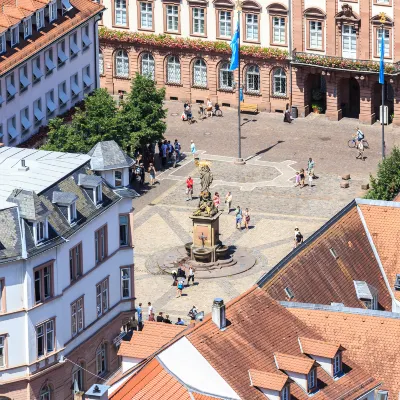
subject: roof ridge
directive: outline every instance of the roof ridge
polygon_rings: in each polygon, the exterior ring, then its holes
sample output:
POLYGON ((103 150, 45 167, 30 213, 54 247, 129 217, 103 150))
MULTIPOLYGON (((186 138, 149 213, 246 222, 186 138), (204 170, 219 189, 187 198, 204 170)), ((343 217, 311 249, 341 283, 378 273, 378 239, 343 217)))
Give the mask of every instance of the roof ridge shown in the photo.
POLYGON ((356 198, 355 200, 357 205, 365 205, 376 206, 387 207, 400 208, 400 202, 392 201, 380 200, 376 200, 360 198, 356 198))

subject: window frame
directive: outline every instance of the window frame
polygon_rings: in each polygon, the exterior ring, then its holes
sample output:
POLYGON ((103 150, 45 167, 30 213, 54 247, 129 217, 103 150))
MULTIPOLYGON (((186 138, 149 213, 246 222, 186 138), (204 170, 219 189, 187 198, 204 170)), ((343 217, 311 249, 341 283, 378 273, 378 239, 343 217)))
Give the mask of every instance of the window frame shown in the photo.
MULTIPOLYGON (((283 67, 277 67, 272 70, 272 86, 271 84, 272 90, 272 96, 275 97, 283 98, 287 98, 288 94, 287 79, 287 73, 283 67), (284 93, 276 91, 276 77, 275 75, 277 71, 283 71, 284 76, 285 80, 285 91, 284 93)), ((282 73, 280 77, 278 78, 283 79, 282 73)), ((282 86, 282 83, 280 83, 280 86, 282 86)))
POLYGON ((141 75, 145 75, 143 66, 145 65, 148 70, 153 70, 149 72, 151 73, 146 73, 146 76, 151 77, 152 80, 155 80, 155 60, 153 54, 149 52, 142 52, 140 56, 140 69, 141 75), (152 61, 149 58, 145 59, 145 56, 151 56, 152 61))
POLYGON ((121 169, 116 169, 118 170, 114 170, 114 186, 115 188, 119 188, 123 187, 123 170, 121 169), (117 178, 116 176, 117 172, 121 174, 121 178, 117 178), (120 181, 120 185, 117 185, 117 180, 120 181))
MULTIPOLYGON (((20 119, 21 129, 21 133, 25 134, 29 131, 32 126, 32 124, 30 120, 29 110, 29 106, 27 106, 20 110, 20 119), (24 125, 22 121, 24 121, 22 120, 26 119, 28 123, 27 126, 24 125)), ((42 239, 41 240, 41 241, 45 240, 45 228, 43 225, 43 230, 44 234, 42 239)), ((44 222, 42 221, 40 221, 40 222, 36 224, 40 224, 44 222)))
POLYGON ((290 389, 289 385, 285 385, 282 389, 280 393, 280 400, 289 400, 290 398, 290 389))
POLYGON ((43 108, 42 98, 39 97, 39 98, 34 101, 33 104, 33 112, 35 123, 35 125, 40 123, 44 117, 43 108), (39 119, 35 113, 35 108, 37 108, 41 114, 41 119, 40 117, 39 119))
MULTIPOLYGON (((380 58, 380 49, 378 46, 378 42, 379 44, 380 40, 378 36, 379 35, 380 27, 375 25, 373 28, 374 30, 374 58, 380 58)), ((385 24, 384 29, 386 31, 388 31, 389 37, 388 39, 389 43, 389 53, 388 55, 384 55, 384 59, 392 59, 393 55, 392 51, 393 43, 393 34, 392 27, 385 24)))
POLYGON ((77 299, 73 301, 70 305, 71 319, 71 336, 74 337, 76 336, 84 330, 85 323, 84 320, 84 294, 77 299))
POLYGON ((342 355, 340 351, 339 350, 333 359, 333 376, 335 377, 339 375, 342 371, 342 355))
POLYGON ((5 53, 7 50, 6 38, 6 34, 4 33, 0 35, 0 54, 5 53))
POLYGON ((130 73, 130 63, 129 54, 127 50, 123 49, 117 49, 115 52, 114 58, 115 68, 115 76, 116 78, 129 79, 130 73), (118 70, 118 59, 120 59, 120 62, 124 65, 120 64, 124 67, 126 61, 127 68, 127 72, 125 75, 124 70, 125 72, 126 68, 122 68, 122 69, 119 73, 118 70), (126 57, 123 55, 126 54, 126 57))
POLYGON ((40 395, 40 400, 52 400, 53 389, 52 388, 49 384, 45 384, 40 390, 39 397, 40 395), (45 390, 47 391, 44 391, 45 390))
POLYGON ((163 2, 164 22, 164 33, 165 33, 173 35, 180 35, 181 33, 181 8, 180 3, 178 3, 173 1, 163 2), (170 30, 168 27, 168 8, 171 7, 176 7, 177 11, 176 15, 174 14, 171 15, 172 17, 177 18, 177 29, 175 30, 170 30))
POLYGON ((33 85, 38 82, 40 81, 44 74, 41 68, 41 61, 40 56, 38 56, 32 59, 32 83, 33 85), (38 74, 35 74, 35 70, 37 70, 38 74))
POLYGON ((129 28, 129 10, 128 6, 129 2, 126 0, 113 0, 112 4, 113 10, 113 26, 120 28, 129 28), (117 20, 117 15, 118 11, 121 19, 121 22, 123 22, 123 11, 125 14, 125 23, 118 23, 117 20), (117 3, 123 4, 121 3, 125 2, 125 8, 119 7, 117 7, 117 3))
POLYGON ((73 201, 72 203, 67 206, 67 218, 70 225, 71 225, 77 222, 77 214, 76 201, 73 201))
POLYGON ((189 4, 189 8, 190 28, 190 36, 201 37, 207 37, 207 7, 201 4, 189 4), (195 17, 194 13, 195 9, 202 10, 203 10, 204 15, 203 20, 203 33, 195 32, 194 27, 195 25, 194 20, 195 22, 195 17))
POLYGON ((270 14, 270 45, 275 46, 279 46, 286 47, 288 46, 287 39, 287 26, 288 28, 287 14, 282 14, 272 13, 274 14, 270 14), (275 18, 279 18, 279 20, 284 20, 284 42, 275 42, 275 33, 274 35, 275 26, 274 22, 275 18))
POLYGON ((79 243, 72 247, 69 251, 69 257, 70 281, 71 283, 79 279, 83 274, 83 249, 82 242, 79 242, 79 243), (79 257, 76 256, 79 254, 79 257))
MULTIPOLYGON (((154 5, 153 1, 138 1, 137 4, 137 24, 138 30, 149 31, 153 31, 154 33, 154 5), (143 27, 142 24, 142 4, 151 5, 151 14, 152 22, 151 27, 143 27)), ((146 10, 146 14, 149 14, 148 10, 147 12, 146 10)))
POLYGON ((45 74, 47 76, 51 74, 56 67, 56 63, 54 61, 54 55, 53 48, 49 48, 44 54, 44 62, 46 71, 45 74), (47 57, 50 63, 50 67, 52 64, 52 68, 50 68, 47 64, 47 57))
POLYGON ((65 64, 69 57, 68 56, 66 53, 66 43, 65 39, 61 40, 57 43, 57 67, 59 68, 65 65, 65 64))
POLYGON ((10 138, 10 142, 14 140, 19 136, 16 127, 17 129, 16 122, 16 115, 14 114, 13 116, 7 119, 7 132, 10 138), (15 130, 16 134, 14 138, 10 133, 10 123, 11 121, 11 125, 14 132, 15 130))
POLYGON ((71 98, 75 98, 79 96, 82 91, 82 90, 79 84, 79 75, 80 74, 76 73, 70 76, 70 84, 71 98), (74 86, 76 86, 79 91, 77 92, 75 91, 74 86))
POLYGON ((130 222, 129 213, 122 213, 124 214, 119 214, 119 247, 127 247, 131 246, 131 241, 130 222), (121 217, 126 217, 127 221, 126 225, 124 225, 126 230, 126 243, 124 244, 121 243, 121 217))
POLYGON ((5 80, 6 86, 6 90, 7 94, 6 97, 6 101, 8 102, 14 99, 18 91, 15 83, 15 77, 14 72, 12 72, 6 76, 5 80), (13 95, 12 93, 11 95, 8 89, 9 84, 13 87, 14 91, 13 95))
POLYGON ((317 371, 315 367, 313 367, 307 375, 307 391, 310 392, 314 391, 317 387, 317 371))
POLYGON ((49 261, 34 268, 32 276, 33 278, 33 291, 34 305, 42 304, 54 297, 54 261, 49 261), (45 268, 49 269, 50 280, 49 285, 49 294, 46 298, 45 293, 45 268), (40 273, 39 274, 40 285, 39 286, 40 296, 40 300, 36 300, 37 297, 36 292, 36 272, 40 273))
POLYGON ((10 27, 11 43, 11 47, 13 47, 19 44, 20 40, 19 23, 17 25, 11 28, 10 27), (16 35, 15 33, 16 31, 16 35))
POLYGON ((85 380, 84 382, 85 377, 84 372, 85 374, 85 365, 83 361, 81 361, 76 369, 72 371, 72 393, 74 396, 75 392, 74 393, 75 380, 76 380, 78 384, 78 387, 79 391, 84 391, 85 385, 85 380), (81 380, 81 386, 79 386, 79 380, 81 380), (76 378, 79 376, 80 376, 80 378, 76 378))
POLYGON ((44 8, 40 9, 35 12, 35 18, 36 30, 38 31, 44 27, 45 25, 45 15, 44 8), (38 21, 40 22, 40 26, 38 25, 38 21))
POLYGON ((307 27, 306 26, 307 32, 307 44, 306 49, 314 51, 323 52, 325 51, 325 20, 321 18, 306 17, 306 21, 307 27), (321 46, 320 48, 311 46, 311 23, 320 23, 321 25, 321 46))
POLYGON ((216 38, 219 40, 230 40, 232 39, 233 31, 233 25, 234 21, 233 14, 233 9, 219 8, 217 9, 216 10, 216 20, 217 24, 216 31, 216 38), (226 13, 230 13, 230 36, 225 36, 221 35, 221 15, 219 15, 223 12, 226 13))
POLYGON ((353 25, 355 24, 347 23, 343 23, 341 26, 341 53, 341 57, 354 60, 357 59, 358 41, 358 37, 357 28, 353 25), (349 57, 344 57, 344 40, 345 36, 349 36, 349 42, 350 48, 347 52, 351 52, 351 40, 353 36, 353 34, 352 30, 356 31, 355 32, 356 45, 355 54, 353 58, 349 57), (346 34, 344 32, 345 28, 349 28, 350 29, 350 33, 346 34))
MULTIPOLYGON (((245 71, 245 87, 246 93, 255 95, 259 95, 261 92, 261 78, 260 67, 256 64, 250 64, 246 66, 245 71), (249 88, 249 75, 258 76, 258 89, 253 89, 249 88), (250 72, 250 68, 251 70, 252 68, 256 68, 258 72, 250 72)), ((254 81, 253 84, 254 86, 254 81)))
POLYGON ((107 355, 108 348, 108 344, 104 342, 102 342, 98 347, 96 350, 95 360, 96 362, 96 373, 98 376, 102 376, 106 374, 108 370, 108 353, 107 355), (99 365, 98 360, 99 362, 99 355, 100 357, 100 364, 102 364, 103 356, 104 358, 104 371, 103 368, 99 369, 99 365))
POLYGON ((7 349, 7 339, 8 335, 4 333, 0 335, 0 352, 2 352, 3 363, 1 364, 0 362, 0 370, 3 369, 7 368, 8 364, 7 349))
MULTIPOLYGON (((206 88, 208 87, 208 70, 206 61, 202 58, 197 58, 193 61, 192 74, 192 85, 193 87, 206 88), (195 78, 196 74, 196 68, 198 68, 201 76, 204 72, 205 69, 205 85, 201 82, 196 82, 195 78), (203 65, 196 65, 199 61, 203 63, 205 64, 203 65)), ((202 81, 202 79, 199 80, 202 81)))
POLYGON ((52 354, 53 354, 57 351, 56 332, 56 318, 52 317, 36 325, 35 324, 36 338, 36 351, 37 361, 47 357, 52 354), (43 354, 39 356, 38 333, 38 329, 42 327, 42 332, 40 337, 43 337, 43 354), (48 333, 52 331, 52 349, 50 350, 47 348, 49 347, 48 340, 48 333), (48 329, 48 325, 52 327, 49 331, 48 329))
POLYGON ((103 279, 95 285, 96 289, 96 318, 99 318, 108 312, 110 308, 109 303, 110 296, 109 293, 109 276, 107 276, 107 277, 103 279))
POLYGON ((242 26, 244 27, 243 34, 243 42, 256 43, 260 43, 260 18, 261 16, 259 12, 251 11, 244 11, 242 17, 243 21, 242 22, 242 26), (251 39, 247 37, 247 16, 250 16, 257 17, 257 38, 253 38, 251 39))
POLYGON ((108 255, 108 229, 107 224, 105 224, 102 226, 94 232, 95 238, 95 263, 96 265, 104 260, 108 255))
POLYGON ((49 4, 49 11, 48 15, 49 19, 49 23, 56 20, 57 19, 58 13, 57 1, 55 0, 56 1, 51 1, 49 4))
POLYGON ((27 63, 24 64, 24 65, 20 67, 18 71, 19 79, 19 91, 20 93, 24 92, 28 88, 31 83, 28 77, 28 70, 27 63))
POLYGON ((181 61, 179 56, 177 55, 170 55, 166 57, 166 84, 171 85, 181 85, 182 79, 181 61), (174 76, 173 80, 170 80, 172 76, 172 71, 170 75, 170 73, 172 65, 172 61, 170 65, 170 59, 171 61, 173 57, 174 60, 173 65, 173 71, 174 76), (179 72, 179 80, 178 82, 177 76, 178 70, 179 72), (177 69, 177 65, 179 65, 179 70, 177 69), (175 61, 178 60, 178 62, 175 61))
POLYGON ((32 16, 29 16, 23 20, 23 25, 24 39, 25 39, 32 35, 32 16), (28 32, 26 32, 26 28, 28 28, 28 32))
POLYGON ((120 279, 121 295, 121 299, 124 300, 131 299, 132 297, 132 270, 131 266, 124 266, 120 267, 120 279), (128 291, 128 296, 124 296, 124 282, 128 282, 128 287, 127 285, 128 291), (124 269, 128 271, 128 275, 127 277, 123 275, 123 274, 124 269))
POLYGON ((3 314, 7 312, 6 301, 6 291, 5 278, 0 278, 0 314, 3 314))
POLYGON ((64 81, 58 84, 58 100, 59 108, 65 107, 69 101, 69 98, 67 92, 67 86, 66 81, 64 81), (62 95, 65 95, 65 97, 63 96, 62 95), (60 96, 61 93, 61 97, 60 96))
POLYGON ((225 61, 222 61, 218 67, 218 90, 227 91, 233 91, 234 87, 233 85, 234 81, 234 75, 233 71, 229 71, 229 62, 225 61), (222 84, 224 80, 222 73, 224 72, 229 73, 230 73, 230 79, 227 75, 227 80, 231 79, 231 86, 224 85, 222 84), (228 66, 227 68, 223 68, 224 64, 228 66))
POLYGON ((78 36, 77 31, 76 31, 69 35, 69 50, 70 58, 72 59, 76 57, 79 53, 80 49, 78 45, 78 36))
POLYGON ((81 45, 82 52, 86 51, 90 46, 92 44, 92 40, 90 38, 89 27, 88 23, 81 28, 81 41, 82 47, 81 45))

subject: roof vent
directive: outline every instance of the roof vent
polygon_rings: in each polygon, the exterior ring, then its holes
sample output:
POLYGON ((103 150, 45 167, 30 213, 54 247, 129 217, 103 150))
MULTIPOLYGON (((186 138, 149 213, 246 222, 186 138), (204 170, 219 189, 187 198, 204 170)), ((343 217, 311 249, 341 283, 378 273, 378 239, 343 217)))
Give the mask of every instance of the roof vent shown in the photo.
POLYGON ((338 258, 338 256, 334 249, 332 248, 330 248, 330 252, 332 256, 336 259, 338 258))
POLYGON ((20 171, 28 171, 29 169, 30 168, 26 166, 26 164, 25 159, 21 159, 21 163, 18 169, 20 171))
POLYGON ((222 298, 215 298, 212 307, 212 319, 213 321, 217 326, 220 330, 224 330, 226 327, 225 305, 222 298))
POLYGON ((290 300, 294 298, 294 294, 290 288, 288 287, 287 286, 284 290, 286 295, 289 299, 290 300))
POLYGON ((396 280, 394 286, 394 287, 396 290, 400 290, 400 274, 396 274, 396 280))

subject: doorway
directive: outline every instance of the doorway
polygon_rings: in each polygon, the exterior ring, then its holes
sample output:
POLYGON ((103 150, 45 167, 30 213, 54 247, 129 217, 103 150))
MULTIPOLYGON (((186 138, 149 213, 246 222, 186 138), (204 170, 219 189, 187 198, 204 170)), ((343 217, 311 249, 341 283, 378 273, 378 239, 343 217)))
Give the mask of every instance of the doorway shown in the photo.
POLYGON ((360 112, 360 89, 359 84, 356 79, 352 77, 353 78, 346 78, 341 80, 340 87, 341 102, 342 116, 349 118, 354 118, 358 119, 360 112))

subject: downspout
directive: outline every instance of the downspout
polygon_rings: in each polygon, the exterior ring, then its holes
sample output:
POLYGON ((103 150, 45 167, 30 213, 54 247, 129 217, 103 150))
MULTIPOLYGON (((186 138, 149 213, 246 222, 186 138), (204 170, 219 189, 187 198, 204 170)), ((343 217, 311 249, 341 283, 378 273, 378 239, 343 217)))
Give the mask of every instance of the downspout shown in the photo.
POLYGON ((100 13, 95 16, 93 28, 94 28, 94 36, 95 44, 94 61, 95 81, 95 89, 101 88, 100 87, 100 80, 98 68, 99 68, 99 59, 98 61, 99 53, 99 42, 98 27, 98 23, 101 19, 102 17, 102 13, 100 13))
POLYGON ((288 0, 288 28, 289 34, 288 41, 289 63, 289 83, 290 91, 289 104, 289 108, 291 111, 292 103, 292 83, 293 85, 292 78, 292 34, 293 36, 292 27, 292 0, 288 0))

